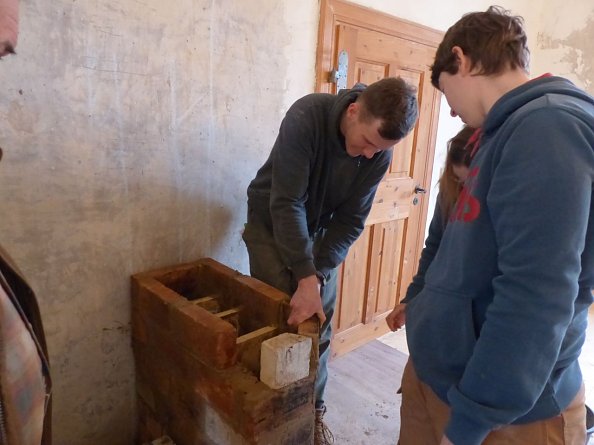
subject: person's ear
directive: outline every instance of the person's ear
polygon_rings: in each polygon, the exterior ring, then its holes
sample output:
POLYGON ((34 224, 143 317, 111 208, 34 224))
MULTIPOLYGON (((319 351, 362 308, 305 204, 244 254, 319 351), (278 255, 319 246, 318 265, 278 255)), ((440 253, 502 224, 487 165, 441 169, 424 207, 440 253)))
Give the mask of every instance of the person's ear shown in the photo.
POLYGON ((350 118, 354 118, 358 116, 360 106, 361 105, 356 102, 352 102, 347 108, 347 113, 350 118))
POLYGON ((452 52, 454 55, 458 64, 458 71, 461 75, 465 75, 470 73, 471 69, 471 61, 469 57, 465 54, 461 47, 457 46, 452 47, 452 52))

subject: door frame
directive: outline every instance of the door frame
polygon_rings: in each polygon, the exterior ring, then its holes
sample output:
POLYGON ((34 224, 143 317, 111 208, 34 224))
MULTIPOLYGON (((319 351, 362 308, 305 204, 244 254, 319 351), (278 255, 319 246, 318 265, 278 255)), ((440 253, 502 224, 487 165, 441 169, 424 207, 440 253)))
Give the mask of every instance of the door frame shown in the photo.
POLYGON ((338 23, 348 24, 364 28, 437 48, 443 39, 444 33, 440 31, 366 7, 358 5, 342 0, 321 0, 320 15, 316 60, 316 82, 315 86, 316 92, 331 92, 333 83, 328 80, 330 75, 336 64, 332 57, 336 42, 335 30, 338 23))
MULTIPOLYGON (((322 0, 320 6, 320 16, 318 38, 318 45, 316 55, 316 78, 315 91, 323 93, 334 93, 335 84, 329 79, 337 64, 335 55, 337 43, 337 28, 339 24, 345 24, 363 28, 396 37, 416 43, 426 45, 437 49, 443 38, 443 32, 378 11, 342 0, 322 0)), ((440 107, 436 106, 428 123, 429 128, 428 146, 416 148, 428 150, 425 164, 421 169, 421 184, 425 184, 428 192, 431 184, 437 134, 437 125, 440 107)), ((416 274, 417 265, 424 243, 427 220, 429 197, 427 193, 423 198, 423 203, 419 220, 420 229, 416 240, 412 239, 413 256, 415 263, 412 268, 416 274)), ((358 342, 339 348, 334 345, 332 356, 339 355, 359 345, 358 342)), ((387 324, 383 327, 376 325, 377 337, 388 332, 387 324)), ((441 93, 435 89, 436 100, 439 104, 441 93)))

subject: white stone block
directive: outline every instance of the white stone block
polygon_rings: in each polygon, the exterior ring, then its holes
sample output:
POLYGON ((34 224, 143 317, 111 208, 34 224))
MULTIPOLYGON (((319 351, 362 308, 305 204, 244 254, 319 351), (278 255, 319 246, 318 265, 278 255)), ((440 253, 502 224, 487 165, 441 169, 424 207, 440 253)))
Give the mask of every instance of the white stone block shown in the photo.
POLYGON ((260 380, 273 389, 279 389, 308 376, 309 372, 312 341, 310 337, 289 333, 285 333, 264 341, 261 346, 261 363, 260 380))

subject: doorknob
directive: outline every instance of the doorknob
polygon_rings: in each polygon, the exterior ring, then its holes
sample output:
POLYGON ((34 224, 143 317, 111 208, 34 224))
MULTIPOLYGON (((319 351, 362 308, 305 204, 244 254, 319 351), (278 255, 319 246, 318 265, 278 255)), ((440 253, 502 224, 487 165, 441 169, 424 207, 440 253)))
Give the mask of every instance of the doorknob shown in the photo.
POLYGON ((414 190, 414 193, 419 194, 425 194, 427 190, 417 185, 414 190))

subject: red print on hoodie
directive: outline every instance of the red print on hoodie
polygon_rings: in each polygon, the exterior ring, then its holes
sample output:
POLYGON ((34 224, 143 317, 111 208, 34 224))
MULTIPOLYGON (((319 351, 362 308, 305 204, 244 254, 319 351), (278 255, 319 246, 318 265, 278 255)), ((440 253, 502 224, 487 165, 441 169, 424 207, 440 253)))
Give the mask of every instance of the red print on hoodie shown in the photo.
POLYGON ((480 202, 473 196, 471 194, 475 186, 476 179, 479 172, 479 168, 475 166, 469 173, 459 197, 454 210, 450 218, 450 221, 455 221, 470 222, 476 219, 480 213, 480 202))

